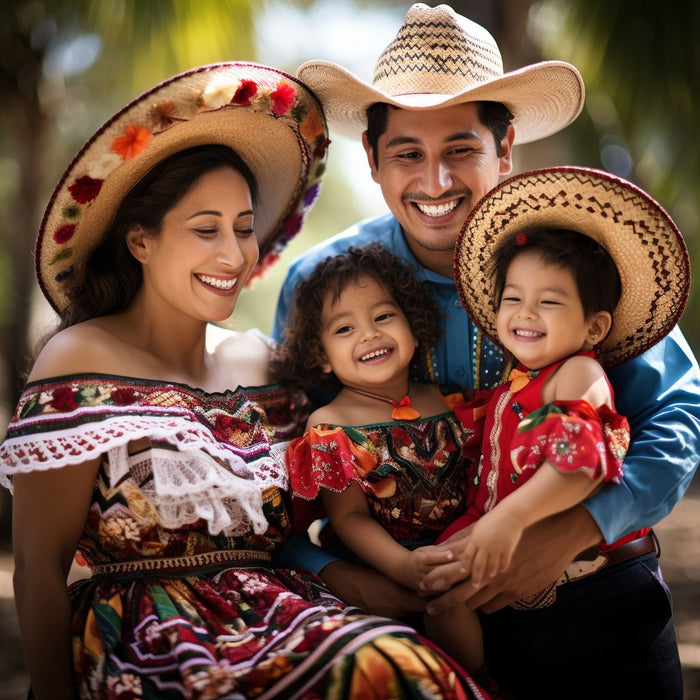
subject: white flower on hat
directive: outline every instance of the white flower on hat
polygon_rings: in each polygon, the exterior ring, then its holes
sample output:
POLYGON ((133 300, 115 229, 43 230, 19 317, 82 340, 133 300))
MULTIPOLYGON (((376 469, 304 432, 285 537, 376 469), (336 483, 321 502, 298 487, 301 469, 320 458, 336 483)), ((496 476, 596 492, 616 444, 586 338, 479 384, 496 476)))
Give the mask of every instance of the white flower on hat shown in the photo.
POLYGON ((232 83, 228 76, 221 75, 217 75, 209 82, 202 95, 202 100, 206 106, 213 109, 217 109, 230 104, 240 85, 240 81, 232 83))
POLYGON ((123 158, 115 152, 101 154, 94 162, 90 162, 86 174, 93 178, 104 180, 123 162, 123 158))

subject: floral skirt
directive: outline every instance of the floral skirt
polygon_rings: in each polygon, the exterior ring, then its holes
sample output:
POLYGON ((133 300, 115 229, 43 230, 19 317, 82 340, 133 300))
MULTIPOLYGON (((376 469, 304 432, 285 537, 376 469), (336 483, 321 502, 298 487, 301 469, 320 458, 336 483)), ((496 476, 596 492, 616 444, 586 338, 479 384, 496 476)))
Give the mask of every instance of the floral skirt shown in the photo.
POLYGON ((258 568, 227 568, 216 572, 178 578, 162 576, 86 579, 72 584, 74 666, 80 697, 127 700, 134 698, 162 699, 173 698, 322 698, 326 699, 363 698, 486 698, 482 690, 459 668, 410 628, 388 619, 366 615, 353 608, 347 608, 330 595, 315 576, 293 570, 258 568))

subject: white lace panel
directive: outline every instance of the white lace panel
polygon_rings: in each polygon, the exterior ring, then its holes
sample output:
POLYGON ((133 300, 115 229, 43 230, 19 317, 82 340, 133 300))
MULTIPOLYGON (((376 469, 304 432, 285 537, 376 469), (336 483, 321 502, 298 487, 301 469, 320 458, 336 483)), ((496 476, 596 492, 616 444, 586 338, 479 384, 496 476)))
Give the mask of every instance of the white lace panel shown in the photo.
POLYGON ((233 534, 251 529, 257 534, 263 534, 268 526, 262 510, 262 492, 273 485, 286 490, 288 483, 283 457, 289 442, 268 445, 259 443, 246 461, 231 446, 219 441, 203 426, 186 418, 170 415, 159 416, 129 415, 107 417, 92 423, 74 424, 68 429, 16 436, 0 445, 0 483, 11 490, 11 477, 15 474, 79 464, 107 453, 110 484, 113 488, 132 471, 138 484, 149 483, 144 492, 153 502, 165 527, 172 528, 204 518, 211 534, 233 534), (128 442, 143 438, 170 445, 173 449, 152 447, 147 451, 130 458, 127 451, 128 442), (144 479, 144 469, 153 471, 153 480, 144 479))

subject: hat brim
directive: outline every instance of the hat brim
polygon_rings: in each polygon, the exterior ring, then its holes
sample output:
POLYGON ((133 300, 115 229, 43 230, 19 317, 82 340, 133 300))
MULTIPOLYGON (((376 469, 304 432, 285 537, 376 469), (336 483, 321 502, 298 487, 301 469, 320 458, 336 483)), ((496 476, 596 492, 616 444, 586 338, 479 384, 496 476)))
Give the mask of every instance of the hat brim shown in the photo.
MULTIPOLYGON (((40 287, 56 310, 64 309, 68 302, 67 289, 60 284, 61 262, 79 267, 98 244, 126 194, 148 171, 169 155, 198 145, 225 145, 237 152, 252 171, 258 186, 258 204, 255 208, 255 229, 261 253, 261 265, 271 246, 285 244, 280 226, 298 209, 300 218, 313 200, 302 201, 314 167, 320 174, 323 155, 315 158, 314 143, 325 138, 325 123, 320 106, 313 95, 292 76, 258 64, 231 63, 204 66, 176 76, 146 92, 126 106, 99 129, 74 158, 54 190, 41 224, 36 249, 36 271, 40 287), (260 107, 223 104, 214 108, 198 107, 194 113, 175 118, 163 129, 154 129, 147 147, 136 156, 122 161, 102 180, 98 196, 78 208, 69 186, 81 177, 98 175, 105 162, 115 157, 111 147, 127 125, 149 124, 155 106, 164 103, 177 105, 178 101, 196 103, 213 79, 233 81, 245 78, 272 92, 282 81, 293 86, 296 92, 295 106, 301 117, 315 111, 315 121, 307 142, 299 119, 275 113, 266 100, 260 107), (69 248, 52 233, 64 226, 69 211, 78 211, 69 248)), ((290 227, 289 238, 299 229, 300 221, 290 227)))
POLYGON ((550 136, 572 123, 582 110, 585 97, 584 83, 578 71, 567 62, 547 61, 533 64, 477 84, 456 94, 425 94, 389 95, 358 78, 342 66, 323 60, 306 61, 297 69, 297 76, 312 89, 322 103, 329 125, 341 134, 358 139, 367 128, 366 109, 373 104, 379 102, 410 110, 430 110, 475 101, 502 102, 514 114, 515 143, 526 143, 550 136))
POLYGON ((604 366, 612 367, 639 355, 663 338, 679 320, 687 302, 690 280, 690 263, 684 239, 672 219, 662 207, 646 193, 628 181, 598 170, 571 166, 531 171, 507 179, 490 191, 472 210, 459 235, 455 250, 455 280, 460 298, 471 319, 490 339, 499 344, 495 324, 499 301, 495 298, 493 281, 489 271, 492 255, 510 235, 534 226, 570 229, 591 237, 607 250, 617 267, 623 291, 613 314, 613 329, 600 345, 599 359, 604 366))

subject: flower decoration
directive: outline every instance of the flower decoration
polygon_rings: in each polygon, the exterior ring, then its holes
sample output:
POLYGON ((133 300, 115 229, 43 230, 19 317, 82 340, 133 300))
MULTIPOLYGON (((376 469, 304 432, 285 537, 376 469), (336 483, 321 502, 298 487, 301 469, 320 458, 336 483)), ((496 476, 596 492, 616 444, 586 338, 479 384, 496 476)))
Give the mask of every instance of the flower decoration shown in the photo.
POLYGON ((251 80, 243 79, 240 84, 233 97, 230 103, 242 106, 248 106, 251 104, 251 100, 259 90, 256 82, 251 80))
POLYGON ((285 82, 283 81, 278 84, 277 89, 270 93, 270 98, 272 101, 272 110, 276 115, 281 116, 288 112, 293 105, 296 98, 296 93, 293 87, 285 82))
POLYGON ((76 226, 75 224, 67 224, 61 226, 54 232, 53 237, 54 240, 57 244, 62 245, 68 242, 73 236, 75 232, 76 226))
POLYGON ((527 234, 523 231, 521 231, 517 233, 515 238, 515 242, 517 246, 524 246, 528 243, 527 234))
POLYGON ((111 150, 120 155, 126 160, 130 160, 140 154, 148 145, 153 134, 147 128, 132 124, 128 124, 125 128, 124 135, 116 138, 112 143, 111 150))
POLYGON ((202 100, 204 105, 211 109, 218 109, 232 103, 239 87, 238 83, 232 83, 228 76, 216 76, 209 82, 202 95, 202 100))
POLYGON ((104 180, 92 178, 86 175, 77 179, 68 189, 74 200, 80 204, 84 204, 95 199, 99 193, 104 180))

